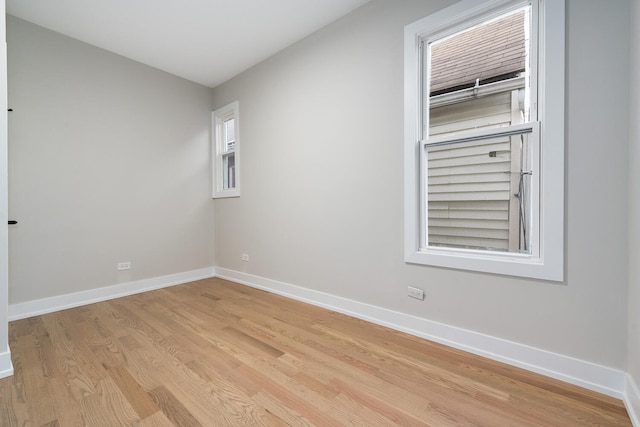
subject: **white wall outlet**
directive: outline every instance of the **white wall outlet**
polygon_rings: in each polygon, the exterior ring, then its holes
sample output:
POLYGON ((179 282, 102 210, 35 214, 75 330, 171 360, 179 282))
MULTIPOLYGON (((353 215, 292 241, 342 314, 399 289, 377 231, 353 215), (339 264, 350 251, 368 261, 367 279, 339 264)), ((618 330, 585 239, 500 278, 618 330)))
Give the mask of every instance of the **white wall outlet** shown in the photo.
POLYGON ((247 254, 242 254, 242 258, 241 256, 242 261, 247 262, 249 262, 249 255, 247 254))
POLYGON ((117 270, 120 271, 125 270, 129 270, 131 267, 131 262, 121 262, 117 263, 117 270))
POLYGON ((408 292, 408 296, 421 300, 425 299, 424 298, 424 291, 421 289, 410 286, 407 287, 408 292))

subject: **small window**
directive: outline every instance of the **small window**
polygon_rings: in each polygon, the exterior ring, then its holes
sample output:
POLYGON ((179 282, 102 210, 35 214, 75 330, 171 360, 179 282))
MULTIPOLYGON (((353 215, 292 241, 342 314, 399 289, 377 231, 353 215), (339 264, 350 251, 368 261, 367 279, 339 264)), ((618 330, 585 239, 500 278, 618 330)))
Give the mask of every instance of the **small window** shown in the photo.
POLYGON ((239 122, 239 109, 238 102, 235 102, 213 112, 213 142, 212 146, 213 164, 213 198, 236 197, 240 196, 240 169, 239 134, 238 130, 239 122))
POLYGON ((405 32, 405 246, 406 262, 562 281, 563 237, 564 67, 564 1, 464 0, 406 27, 405 32))

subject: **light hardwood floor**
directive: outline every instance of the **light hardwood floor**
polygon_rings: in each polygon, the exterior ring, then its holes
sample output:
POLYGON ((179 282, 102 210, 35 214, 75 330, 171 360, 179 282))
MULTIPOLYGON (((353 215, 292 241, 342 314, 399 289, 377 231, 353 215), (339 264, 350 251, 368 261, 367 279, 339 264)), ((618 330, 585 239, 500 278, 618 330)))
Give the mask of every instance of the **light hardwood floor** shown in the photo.
POLYGON ((632 425, 621 401, 609 397, 326 310, 219 279, 211 279, 12 322, 10 326, 10 340, 15 376, 0 380, 0 419, 3 426, 237 426, 241 425, 402 426, 537 426, 632 425))

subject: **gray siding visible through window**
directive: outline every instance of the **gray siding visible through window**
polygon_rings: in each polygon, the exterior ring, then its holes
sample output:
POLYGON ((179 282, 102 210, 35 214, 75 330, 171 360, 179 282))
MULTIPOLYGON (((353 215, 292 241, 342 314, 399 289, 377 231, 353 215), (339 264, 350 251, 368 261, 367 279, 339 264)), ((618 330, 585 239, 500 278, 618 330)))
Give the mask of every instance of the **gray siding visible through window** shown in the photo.
MULTIPOLYGON (((429 245, 474 248, 488 248, 494 250, 517 250, 519 243, 519 222, 517 200, 513 197, 518 191, 519 180, 514 180, 511 171, 521 169, 520 143, 519 137, 506 137, 449 145, 436 146, 429 149, 428 162, 428 197, 429 245)), ((513 114, 521 114, 517 105, 518 89, 460 103, 433 108, 431 112, 431 136, 460 130, 502 126, 511 124, 513 114)))
MULTIPOLYGON (((496 137, 479 141, 432 146, 428 148, 427 175, 428 245, 439 246, 515 252, 526 251, 520 193, 525 162, 526 135, 496 137)), ((527 59, 526 12, 520 11, 433 43, 430 54, 430 83, 428 87, 429 108, 426 112, 429 137, 448 134, 461 134, 467 131, 504 127, 524 122, 527 59)))

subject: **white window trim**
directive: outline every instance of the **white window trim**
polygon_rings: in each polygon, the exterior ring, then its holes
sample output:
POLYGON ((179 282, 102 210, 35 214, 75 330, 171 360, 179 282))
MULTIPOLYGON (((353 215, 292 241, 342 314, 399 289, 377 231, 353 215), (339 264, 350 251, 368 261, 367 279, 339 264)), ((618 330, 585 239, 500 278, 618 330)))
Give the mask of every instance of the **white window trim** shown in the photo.
POLYGON ((405 147, 405 262, 409 263, 557 281, 564 280, 564 88, 565 0, 535 0, 539 5, 538 120, 540 120, 539 242, 539 250, 532 255, 446 248, 423 247, 421 240, 421 170, 420 165, 422 153, 421 133, 421 90, 422 70, 420 44, 426 34, 433 34, 455 26, 459 23, 468 23, 480 14, 485 15, 521 2, 512 0, 463 0, 449 7, 406 26, 404 51, 405 65, 404 143, 405 147))
POLYGON ((239 103, 240 102, 236 101, 216 110, 212 114, 212 142, 211 146, 212 164, 212 168, 213 198, 218 198, 239 197, 241 193, 240 144, 240 126, 239 103), (224 151, 223 130, 223 121, 231 116, 235 119, 235 146, 234 150, 235 170, 235 187, 224 189, 223 181, 223 155, 227 153, 224 151))

